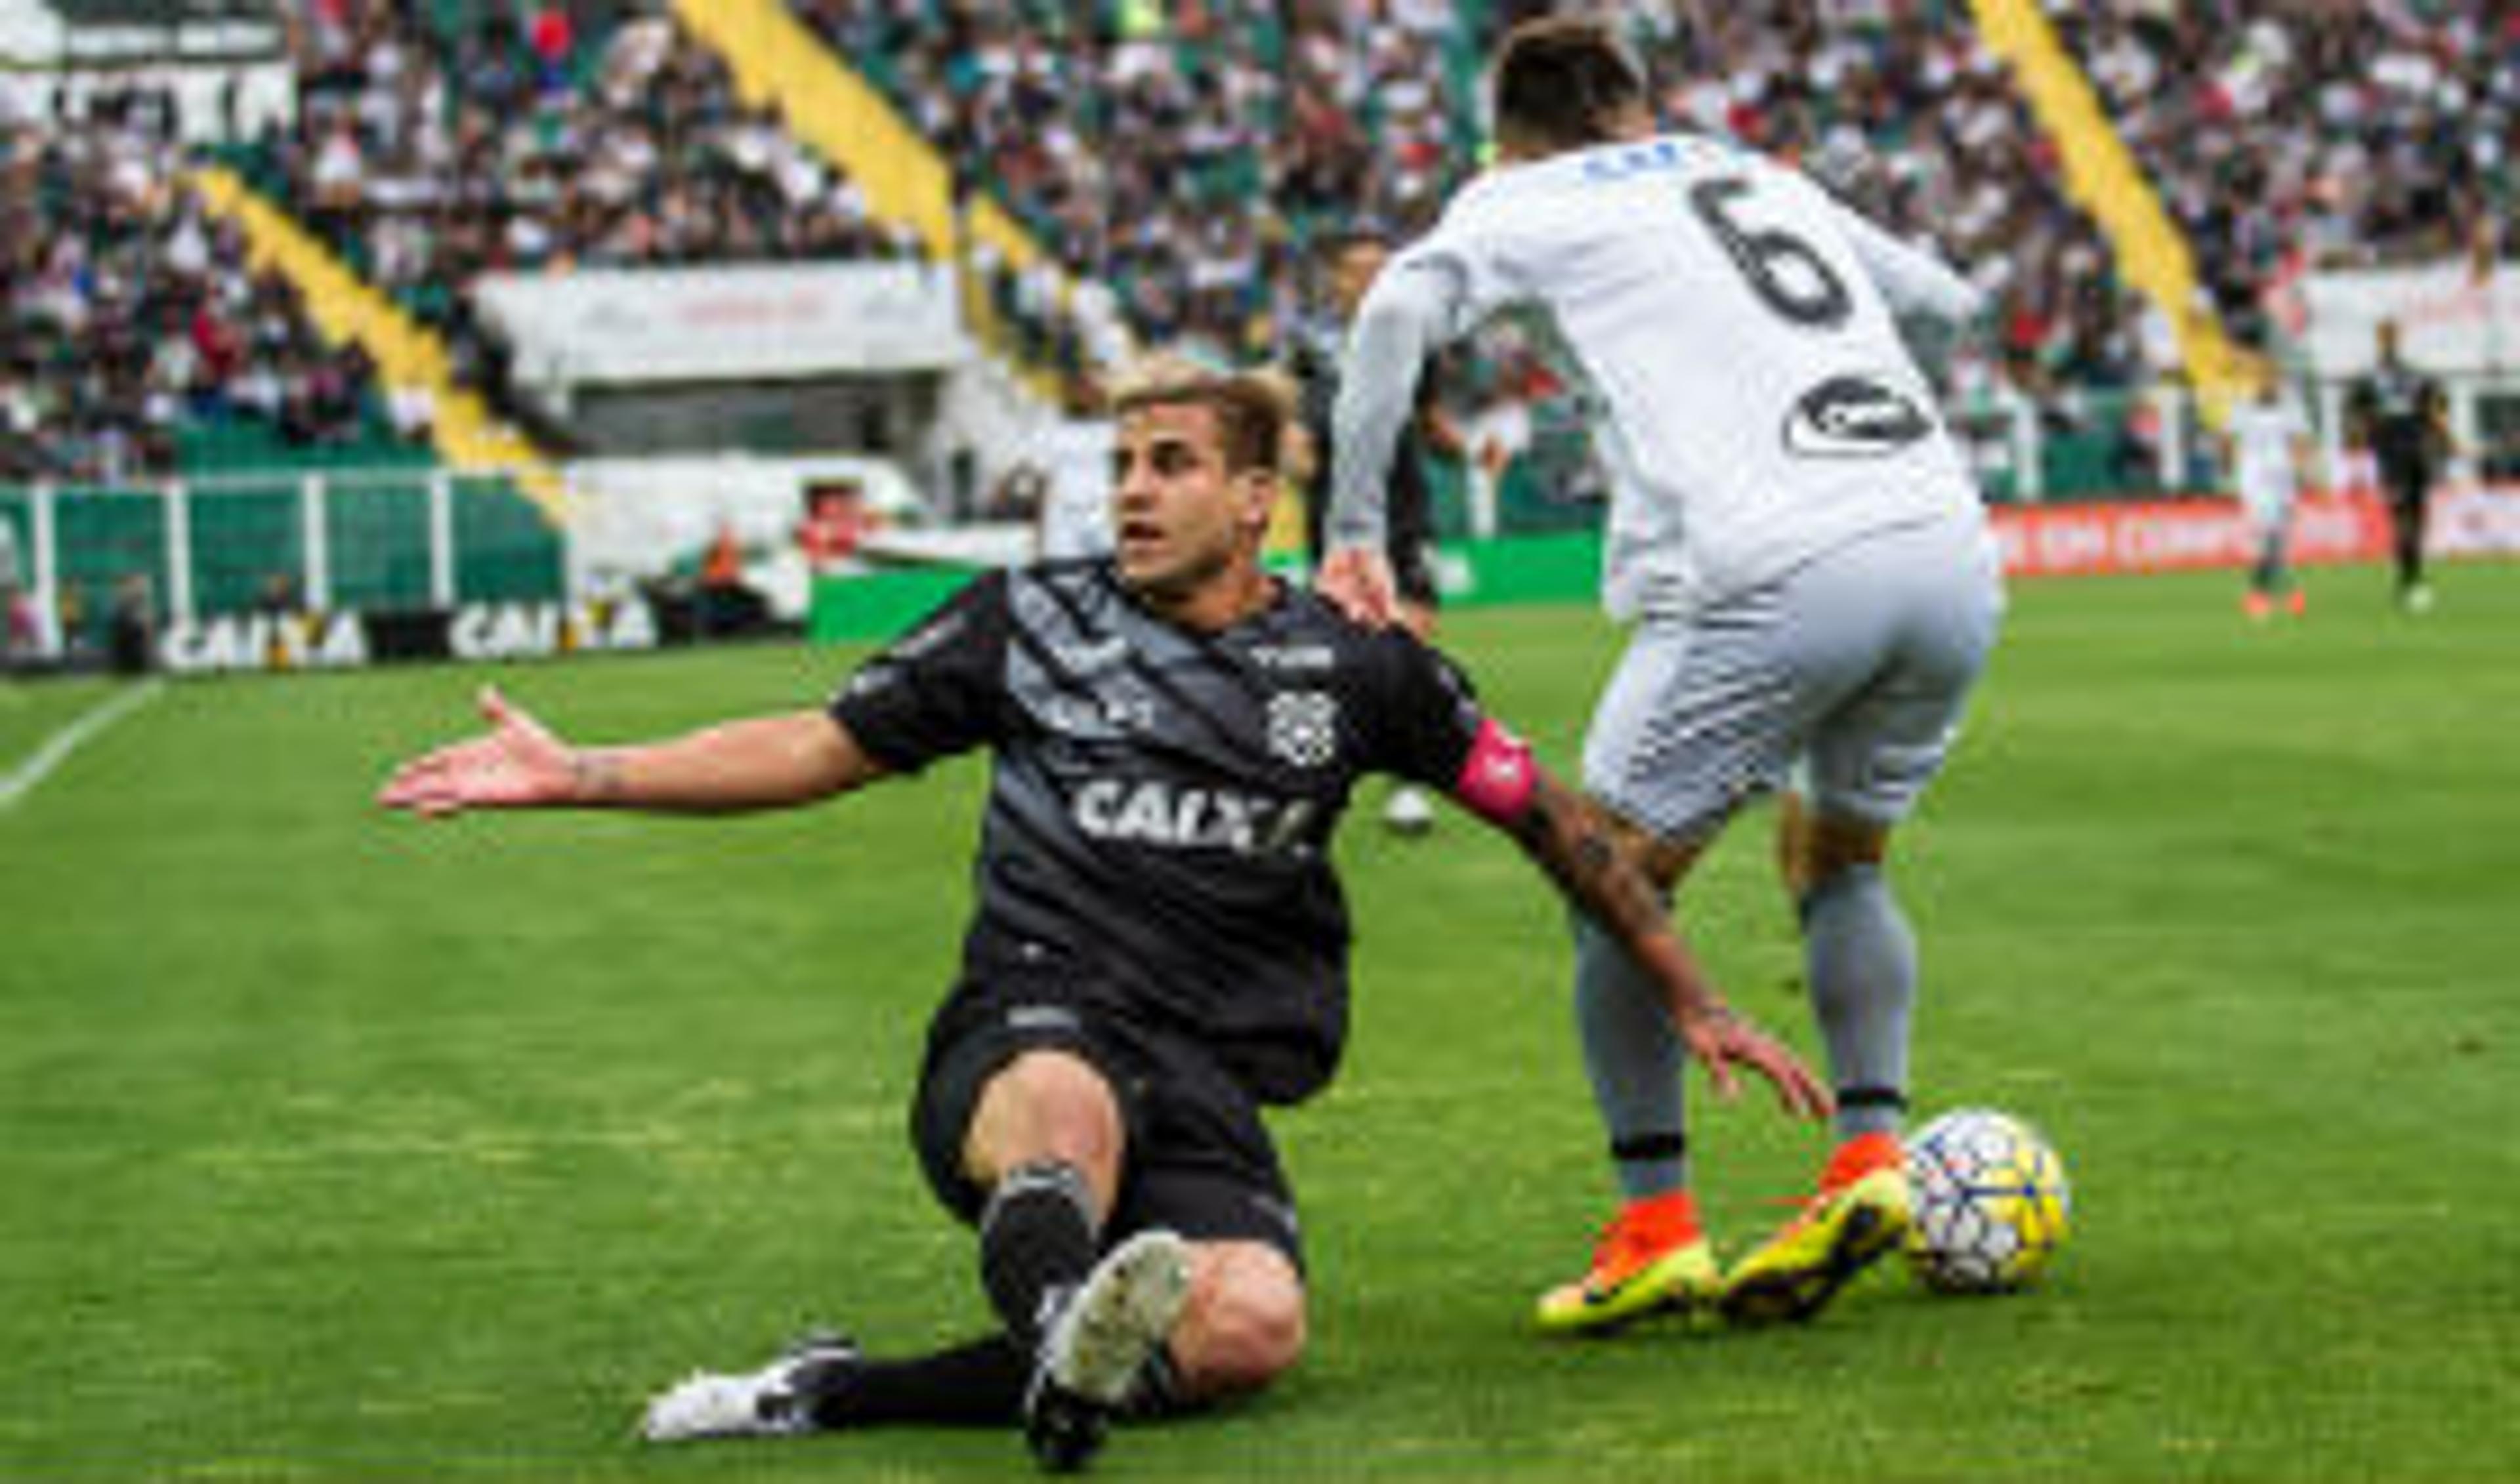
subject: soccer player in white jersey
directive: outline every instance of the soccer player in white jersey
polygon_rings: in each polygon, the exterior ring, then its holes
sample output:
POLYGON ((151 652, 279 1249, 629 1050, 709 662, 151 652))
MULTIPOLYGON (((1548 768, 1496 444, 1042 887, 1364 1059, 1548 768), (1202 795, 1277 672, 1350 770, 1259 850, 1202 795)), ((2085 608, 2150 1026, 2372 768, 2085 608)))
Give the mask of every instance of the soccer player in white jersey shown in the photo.
POLYGON ((1601 1330, 1667 1308, 1714 1304, 1738 1324, 1806 1318, 1901 1237, 1910 1214, 1900 1141, 1917 967, 1914 937, 1883 873, 1891 834, 1942 764, 1950 735, 1994 642, 2003 602, 1997 561, 1976 488, 1901 337, 1899 319, 1960 325, 1976 315, 1980 296, 1937 260, 1879 232, 1794 171, 1712 138, 1656 133, 1641 71, 1609 30, 1584 18, 1550 18, 1519 25, 1504 40, 1490 76, 1498 163, 1456 195, 1435 229, 1393 260, 1360 312, 1337 418, 1336 489, 1323 589, 1361 618, 1389 614, 1378 504, 1385 464, 1427 352, 1509 304, 1547 313, 1602 405, 1596 439, 1613 474, 1604 581, 1605 606, 1634 632, 1591 724, 1585 782, 1626 824, 1623 844, 1672 892, 1739 806, 1775 786, 1793 757, 1808 759, 1810 819, 1799 849, 1806 969, 1839 1102, 1837 1147, 1801 1213, 1727 1274, 1719 1272, 1689 1191, 1679 1043, 1635 967, 1598 931, 1575 925, 1581 1041, 1624 1198, 1585 1276, 1541 1297, 1539 1321, 1549 1330, 1601 1330))
POLYGON ((2298 401, 2284 393, 2278 378, 2271 367, 2263 373, 2252 397, 2231 410, 2225 435, 2232 483, 2250 526, 2257 554, 2242 607, 2251 619, 2264 622, 2279 604, 2296 616, 2304 610, 2306 598, 2291 576, 2288 552, 2293 507, 2312 449, 2310 424, 2298 401))
POLYGON ((1035 524, 1035 559, 1064 560, 1107 556, 1117 543, 1108 495, 1108 473, 1118 441, 1114 422, 1100 413, 1082 387, 1071 386, 1060 418, 1036 430, 1027 457, 1042 474, 1042 494, 1035 524))

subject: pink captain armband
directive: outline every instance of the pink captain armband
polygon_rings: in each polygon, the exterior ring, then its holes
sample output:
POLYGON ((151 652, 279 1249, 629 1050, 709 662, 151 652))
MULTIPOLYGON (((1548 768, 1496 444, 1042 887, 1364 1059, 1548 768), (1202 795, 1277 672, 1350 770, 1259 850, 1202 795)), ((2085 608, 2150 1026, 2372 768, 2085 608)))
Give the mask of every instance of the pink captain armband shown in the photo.
POLYGON ((1538 773, 1529 745, 1491 719, 1482 719, 1460 774, 1451 791, 1465 808, 1495 825, 1509 826, 1526 812, 1538 786, 1538 773))

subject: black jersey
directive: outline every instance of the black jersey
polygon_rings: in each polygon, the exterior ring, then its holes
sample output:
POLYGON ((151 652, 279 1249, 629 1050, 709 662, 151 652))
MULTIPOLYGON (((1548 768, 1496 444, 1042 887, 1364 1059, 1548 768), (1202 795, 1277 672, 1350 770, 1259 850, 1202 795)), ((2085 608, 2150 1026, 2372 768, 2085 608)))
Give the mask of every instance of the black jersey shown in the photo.
POLYGON ((1457 783, 1483 720, 1466 683, 1449 663, 1401 632, 1358 628, 1311 594, 1283 587, 1271 607, 1218 634, 1192 633, 1148 613, 1120 585, 1108 561, 1053 563, 982 576, 853 675, 831 708, 873 757, 896 770, 983 745, 993 750, 993 775, 975 874, 976 913, 966 939, 963 982, 940 1015, 1014 987, 1029 998, 1075 999, 1196 1037, 1264 1102, 1294 1102, 1320 1087, 1335 1066, 1346 1035, 1349 919, 1328 847, 1359 775, 1385 771, 1449 789, 1457 783))
POLYGON ((2437 423, 2445 397, 2439 382, 2402 364, 2380 365, 2353 390, 2349 410, 2379 464, 2384 478, 2394 485, 2421 484, 2431 479, 2439 450, 2437 423))

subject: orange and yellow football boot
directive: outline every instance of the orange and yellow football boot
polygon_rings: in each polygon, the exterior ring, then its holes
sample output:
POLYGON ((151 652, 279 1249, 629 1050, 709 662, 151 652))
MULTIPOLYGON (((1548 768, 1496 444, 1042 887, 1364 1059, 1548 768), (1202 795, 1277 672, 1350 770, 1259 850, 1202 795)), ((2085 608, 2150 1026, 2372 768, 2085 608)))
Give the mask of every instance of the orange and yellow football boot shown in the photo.
POLYGON ((1721 1275, 1699 1222, 1693 1197, 1688 1191, 1628 1202, 1604 1229, 1584 1278, 1550 1290, 1539 1299, 1535 1316, 1540 1329, 1554 1333, 1605 1333, 1656 1313, 1691 1310, 1714 1300, 1721 1286, 1721 1275))
POLYGON ((1912 1204, 1901 1143, 1894 1133, 1868 1133, 1841 1142, 1823 1172, 1818 1192, 1804 1202, 1798 1214, 1732 1269, 1722 1285, 1719 1302, 1726 1320, 1744 1327, 1808 1320, 1824 1307, 1847 1282, 1900 1244, 1910 1225, 1912 1204))

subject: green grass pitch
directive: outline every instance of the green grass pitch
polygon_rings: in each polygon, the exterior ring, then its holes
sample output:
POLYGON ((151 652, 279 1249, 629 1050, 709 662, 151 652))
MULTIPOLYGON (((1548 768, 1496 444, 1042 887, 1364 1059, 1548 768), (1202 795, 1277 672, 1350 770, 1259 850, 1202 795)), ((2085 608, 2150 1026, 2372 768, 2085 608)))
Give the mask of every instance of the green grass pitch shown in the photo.
MULTIPOLYGON (((2450 569, 2434 615, 2394 614, 2376 570, 2314 573, 2307 620, 2248 627, 2230 576, 2019 585, 2004 645, 1952 770, 1905 837, 1899 873, 1925 947, 1918 1110, 1992 1102, 2046 1125, 2075 1180, 2077 1237, 2044 1290, 2003 1300, 1931 1298, 1896 1272, 1871 1276, 1808 1329, 1744 1335, 1655 1329, 1601 1343, 1549 1343, 1525 1327, 1531 1295, 1579 1265, 1608 1193, 1572 1040, 1558 909, 1510 848, 1455 814, 1415 845, 1356 819, 1342 846, 1361 930, 1354 1050, 1334 1091, 1278 1123, 1304 1202, 1316 1277, 1312 1354, 1258 1405, 1117 1439, 1098 1468, 1107 1479, 1936 1480, 2483 1479, 2520 1475, 2520 566, 2450 569)), ((900 1126, 922 1023, 953 964, 981 775, 968 764, 816 812, 727 822, 521 816, 429 828, 378 814, 368 794, 394 758, 469 727, 468 695, 489 673, 576 738, 610 741, 816 700, 849 654, 780 648, 528 666, 177 684, 92 742, 0 820, 0 1479, 944 1480, 1024 1476, 1012 1436, 916 1431, 652 1451, 629 1437, 642 1397, 691 1368, 751 1365, 808 1323, 840 1323, 881 1350, 959 1338, 982 1321, 968 1239, 922 1193, 900 1126)), ((1493 702, 1567 767, 1614 639, 1590 611, 1462 612, 1448 630, 1493 702)), ((1790 929, 1753 815, 1690 893, 1688 926, 1736 998, 1810 1051, 1790 929)), ((1699 1175, 1720 1238, 1737 1249, 1815 1170, 1824 1143, 1755 1101, 1719 1109, 1696 1089, 1699 1175)), ((0 769, 104 695, 103 685, 0 687, 0 769)))

